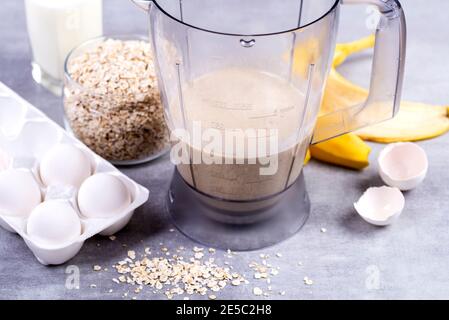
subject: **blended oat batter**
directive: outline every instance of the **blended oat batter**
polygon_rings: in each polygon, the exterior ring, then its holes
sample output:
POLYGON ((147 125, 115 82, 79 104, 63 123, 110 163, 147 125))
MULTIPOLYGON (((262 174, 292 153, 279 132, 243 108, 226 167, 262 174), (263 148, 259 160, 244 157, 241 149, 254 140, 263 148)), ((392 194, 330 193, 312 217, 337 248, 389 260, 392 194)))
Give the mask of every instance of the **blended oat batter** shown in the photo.
MULTIPOLYGON (((224 149, 214 153, 215 159, 219 158, 223 161, 239 161, 240 164, 179 164, 177 168, 186 182, 205 194, 227 200, 254 200, 277 194, 293 183, 301 172, 303 161, 310 139, 312 126, 300 129, 304 113, 305 95, 282 78, 270 74, 246 69, 224 69, 198 78, 182 89, 184 117, 182 115, 182 108, 176 107, 170 110, 172 126, 179 128, 186 126, 190 134, 195 121, 201 121, 201 129, 214 128, 222 133, 250 129, 278 129, 278 148, 269 155, 272 161, 278 160, 277 165, 272 163, 274 170, 273 175, 260 175, 260 169, 269 165, 259 163, 253 164, 249 163, 255 160, 253 156, 247 154, 249 142, 254 142, 254 136, 244 134, 244 155, 239 155, 233 150, 229 152, 224 149)), ((192 153, 192 160, 211 155, 212 151, 204 150, 207 141, 199 143, 190 141, 186 141, 192 153)))

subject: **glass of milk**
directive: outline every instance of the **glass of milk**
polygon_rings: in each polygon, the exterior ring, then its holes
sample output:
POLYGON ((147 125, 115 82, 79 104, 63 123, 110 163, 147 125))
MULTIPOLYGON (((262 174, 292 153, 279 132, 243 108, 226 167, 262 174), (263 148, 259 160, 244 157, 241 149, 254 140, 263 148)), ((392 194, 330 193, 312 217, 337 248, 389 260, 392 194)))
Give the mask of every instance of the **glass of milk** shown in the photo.
POLYGON ((34 80, 48 89, 55 94, 62 95, 63 77, 63 66, 65 58, 74 47, 90 38, 101 36, 103 32, 102 17, 102 0, 25 0, 25 6, 28 32, 33 55, 32 66, 32 75, 34 80))

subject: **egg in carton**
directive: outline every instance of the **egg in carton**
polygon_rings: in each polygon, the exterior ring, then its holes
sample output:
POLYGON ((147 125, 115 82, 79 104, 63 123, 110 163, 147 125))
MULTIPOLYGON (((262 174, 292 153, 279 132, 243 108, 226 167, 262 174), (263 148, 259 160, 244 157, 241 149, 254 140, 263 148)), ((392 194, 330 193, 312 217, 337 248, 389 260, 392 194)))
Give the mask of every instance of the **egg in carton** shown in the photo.
POLYGON ((0 226, 9 231, 19 233, 40 263, 47 265, 62 264, 76 255, 86 240, 97 234, 108 236, 120 231, 130 220, 136 208, 147 201, 149 194, 147 189, 125 176, 109 163, 94 153, 78 140, 69 135, 60 127, 49 119, 40 111, 28 103, 0 82, 0 226))

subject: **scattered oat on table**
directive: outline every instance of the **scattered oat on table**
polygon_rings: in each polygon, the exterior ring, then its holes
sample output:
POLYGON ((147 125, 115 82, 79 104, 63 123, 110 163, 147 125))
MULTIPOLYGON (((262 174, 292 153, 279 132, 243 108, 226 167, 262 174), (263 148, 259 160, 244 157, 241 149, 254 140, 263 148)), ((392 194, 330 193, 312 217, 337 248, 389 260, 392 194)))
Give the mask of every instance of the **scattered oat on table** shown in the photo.
MULTIPOLYGON (((128 257, 115 264, 114 267, 120 275, 116 282, 134 286, 133 293, 138 294, 147 286, 156 290, 156 292, 162 292, 168 299, 172 299, 179 295, 191 295, 195 294, 217 298, 213 293, 218 292, 223 289, 229 284, 241 283, 246 280, 239 274, 231 271, 230 266, 222 267, 216 264, 213 257, 201 260, 193 258, 185 260, 182 256, 176 255, 169 257, 162 256, 150 258, 144 255, 142 259, 136 259, 136 253, 130 250, 127 255, 128 257)), ((204 248, 193 247, 194 255, 204 257, 204 248)))
POLYGON ((304 277, 304 283, 307 285, 313 285, 313 280, 309 279, 306 275, 306 277, 304 277))
POLYGON ((194 257, 196 258, 194 259, 202 259, 204 255, 202 252, 199 252, 195 253, 194 257))
POLYGON ((134 250, 129 250, 127 254, 129 255, 127 256, 131 259, 135 259, 136 258, 136 254, 134 250))
MULTIPOLYGON (((118 285, 123 285, 132 293, 138 295, 147 287, 155 294, 163 294, 169 299, 187 299, 192 295, 205 296, 212 300, 217 299, 218 292, 229 286, 235 287, 251 283, 237 272, 233 271, 233 266, 227 261, 221 261, 220 256, 215 255, 216 249, 193 246, 190 255, 182 245, 172 250, 160 243, 159 250, 152 252, 150 247, 144 247, 144 254, 138 254, 133 250, 127 250, 126 257, 112 266, 119 273, 118 277, 111 280, 118 285), (217 264, 215 260, 220 261, 224 266, 217 264), (170 251, 175 252, 170 255, 170 251)), ((274 294, 285 295, 285 291, 279 289, 270 279, 279 274, 280 267, 270 264, 278 260, 270 259, 270 254, 259 254, 261 261, 252 261, 248 265, 253 272, 253 284, 259 284, 252 288, 253 295, 268 297, 274 294)), ((304 276, 304 283, 310 286, 314 282, 309 278, 304 276)), ((226 250, 225 256, 232 255, 232 251, 226 250)), ((282 257, 281 253, 275 253, 275 257, 282 257)), ((122 297, 127 298, 127 293, 122 297)), ((299 261, 297 265, 303 265, 299 261)))
POLYGON ((232 280, 231 284, 234 286, 238 286, 242 283, 241 282, 239 279, 236 279, 232 280))
POLYGON ((257 296, 259 296, 263 294, 262 288, 261 290, 259 287, 254 287, 253 290, 253 294, 257 296))

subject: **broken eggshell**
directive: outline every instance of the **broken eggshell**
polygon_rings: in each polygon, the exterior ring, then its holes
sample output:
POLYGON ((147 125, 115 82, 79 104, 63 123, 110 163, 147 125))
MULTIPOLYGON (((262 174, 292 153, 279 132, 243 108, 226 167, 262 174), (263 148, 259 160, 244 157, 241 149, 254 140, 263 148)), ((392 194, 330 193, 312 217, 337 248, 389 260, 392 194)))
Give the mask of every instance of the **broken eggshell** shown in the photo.
POLYGON ((378 158, 379 173, 383 181, 388 185, 392 187, 396 187, 403 191, 414 189, 423 181, 427 173, 428 167, 428 161, 426 153, 421 147, 414 143, 407 142, 405 143, 398 143, 390 144, 382 150, 378 158))
POLYGON ((405 205, 405 199, 402 193, 398 188, 384 186, 382 187, 375 187, 367 189, 358 201, 354 205, 357 212, 365 221, 374 225, 381 226, 385 226, 394 222, 400 215, 405 205))

